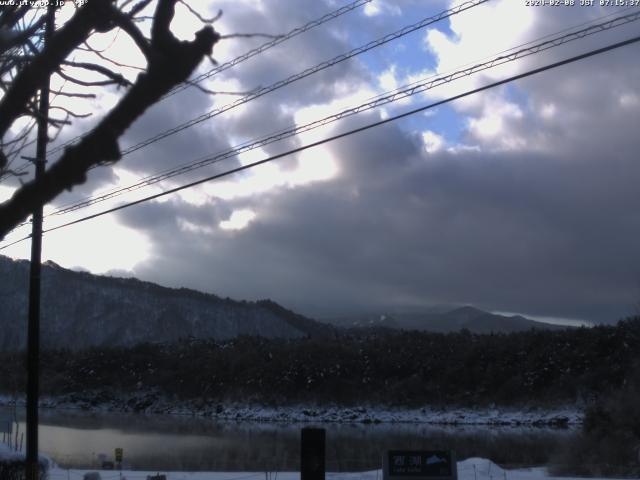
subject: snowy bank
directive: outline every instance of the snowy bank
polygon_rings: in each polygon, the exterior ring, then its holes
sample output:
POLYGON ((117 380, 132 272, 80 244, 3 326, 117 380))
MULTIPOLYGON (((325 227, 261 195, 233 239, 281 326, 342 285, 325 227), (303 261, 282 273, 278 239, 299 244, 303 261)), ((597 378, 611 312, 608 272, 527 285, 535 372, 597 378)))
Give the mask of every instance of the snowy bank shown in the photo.
MULTIPOLYGON (((154 475, 158 473, 166 475, 166 480, 300 480, 300 472, 166 472, 124 471, 120 472, 111 470, 99 472, 102 480, 146 480, 148 475, 154 475)), ((458 480, 577 480, 570 477, 556 477, 550 476, 545 468, 541 467, 537 468, 508 470, 503 468, 487 459, 479 458, 469 458, 458 463, 458 480)), ((329 472, 325 475, 327 480, 382 480, 382 474, 381 470, 360 472, 329 472)), ((65 470, 54 467, 50 472, 49 480, 82 479, 84 474, 93 470, 65 470)))
MULTIPOLYGON (((330 423, 419 423, 437 425, 479 425, 502 426, 551 427, 565 427, 581 425, 584 412, 575 406, 540 408, 530 407, 458 408, 454 407, 445 409, 426 406, 422 408, 393 408, 382 406, 345 407, 336 405, 322 406, 316 405, 270 406, 192 402, 181 402, 169 399, 152 392, 135 394, 125 398, 101 399, 99 395, 90 392, 80 395, 74 394, 66 397, 44 398, 40 401, 41 408, 67 409, 77 409, 96 412, 126 412, 199 416, 226 421, 278 422, 289 423, 295 422, 330 423)), ((0 405, 13 405, 14 399, 0 396, 0 405)), ((24 404, 24 399, 18 399, 18 405, 24 404)))
MULTIPOLYGON (((25 453, 16 451, 10 448, 7 444, 0 442, 0 462, 6 462, 11 463, 16 462, 20 462, 25 460, 25 453)), ((57 466, 49 456, 41 454, 38 455, 39 462, 44 468, 48 469, 57 468, 57 466)))

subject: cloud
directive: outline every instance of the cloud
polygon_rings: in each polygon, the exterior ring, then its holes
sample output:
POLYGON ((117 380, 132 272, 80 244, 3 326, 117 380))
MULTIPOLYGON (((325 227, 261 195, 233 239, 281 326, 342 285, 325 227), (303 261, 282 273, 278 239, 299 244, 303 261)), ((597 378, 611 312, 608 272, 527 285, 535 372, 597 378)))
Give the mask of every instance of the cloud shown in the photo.
MULTIPOLYGON (((630 214, 624 207, 635 199, 638 168, 629 157, 610 160, 605 164, 598 155, 588 155, 573 164, 550 155, 472 152, 425 154, 420 139, 392 126, 331 146, 334 155, 342 160, 341 175, 336 180, 295 189, 266 192, 248 203, 256 214, 253 222, 230 238, 218 231, 215 249, 202 250, 156 241, 157 261, 138 266, 137 273, 177 284, 190 277, 192 286, 203 286, 198 280, 207 270, 220 273, 208 288, 235 297, 273 297, 288 304, 340 306, 470 302, 485 307, 594 320, 608 320, 622 314, 632 301, 638 276, 638 254, 634 243, 640 224, 628 221, 630 214), (167 260, 181 258, 182 268, 167 279, 167 260), (619 171, 636 172, 621 179, 619 171), (195 276, 184 275, 190 264, 195 276), (403 144, 403 149, 382 147, 403 144)), ((204 245, 195 239, 187 245, 204 245)))
MULTIPOLYGON (((354 135, 294 156, 289 159, 115 214, 118 224, 146 240, 145 260, 129 265, 137 276, 169 285, 191 287, 238 298, 272 298, 314 316, 355 310, 451 303, 540 316, 610 322, 631 313, 640 291, 640 254, 634 241, 640 235, 639 196, 640 171, 636 127, 640 122, 640 66, 631 61, 634 46, 532 77, 432 112, 354 135)), ((201 155, 321 117, 432 71, 442 72, 612 11, 595 8, 528 9, 517 2, 502 0, 466 12, 398 48, 353 60, 327 70, 126 158, 115 173, 121 177, 155 172, 201 155)), ((221 75, 212 86, 246 90, 278 80, 361 44, 368 27, 386 33, 426 15, 422 2, 398 2, 400 13, 388 9, 390 2, 381 2, 304 35, 221 75)), ((225 14, 219 27, 225 32, 283 32, 327 12, 328 2, 257 1, 221 3, 225 14)), ((629 28, 592 37, 450 85, 413 100, 414 105, 452 94, 625 37, 629 28)), ((204 95, 191 89, 158 106, 127 134, 126 145, 232 99, 204 95)), ((320 131, 273 145, 170 183, 174 184, 242 164, 379 120, 384 115, 407 108, 406 104, 347 118, 320 131)), ((220 62, 255 44, 251 40, 220 45, 220 62)), ((105 257, 120 254, 105 245, 105 257)))
MULTIPOLYGON (((634 244, 640 224, 628 207, 639 200, 635 189, 640 171, 634 159, 633 125, 637 124, 636 90, 628 88, 637 73, 625 60, 624 52, 522 82, 513 89, 499 89, 457 107, 467 119, 466 143, 480 147, 442 149, 443 138, 432 131, 414 132, 402 125, 389 126, 336 142, 327 148, 340 167, 334 179, 297 188, 277 188, 229 205, 250 210, 256 215, 249 224, 231 234, 218 230, 215 234, 217 249, 177 251, 159 241, 154 246, 157 261, 138 266, 137 273, 155 279, 169 271, 164 260, 180 255, 184 263, 166 282, 179 284, 189 277, 191 286, 202 287, 206 274, 194 267, 206 259, 208 271, 220 272, 215 281, 207 277, 208 288, 230 296, 255 298, 272 297, 311 313, 348 308, 439 303, 472 303, 486 308, 600 321, 613 320, 628 313, 640 285, 640 259, 634 244)), ((528 13, 512 24, 503 45, 482 42, 482 29, 474 22, 452 21, 453 41, 444 34, 430 34, 436 54, 453 64, 548 32, 540 16, 528 13), (474 43, 478 45, 469 58, 457 55, 474 43)), ((508 1, 486 11, 486 22, 507 20, 508 1)), ((345 129, 379 118, 372 112, 340 125, 345 129)), ((397 72, 392 67, 376 76, 384 83, 396 82, 397 72)))
POLYGON ((250 223, 255 217, 255 213, 251 210, 235 210, 231 215, 228 220, 225 220, 219 223, 219 227, 225 230, 241 230, 247 227, 250 223))
POLYGON ((442 136, 430 130, 428 130, 422 133, 422 138, 427 152, 432 153, 436 152, 444 146, 445 142, 442 136))

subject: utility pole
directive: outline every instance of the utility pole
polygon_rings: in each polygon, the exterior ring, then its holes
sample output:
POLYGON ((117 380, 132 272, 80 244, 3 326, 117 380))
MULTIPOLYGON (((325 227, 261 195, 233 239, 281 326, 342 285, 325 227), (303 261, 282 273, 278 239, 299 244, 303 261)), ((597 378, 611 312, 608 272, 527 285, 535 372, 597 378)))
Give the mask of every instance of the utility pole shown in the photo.
MULTIPOLYGON (((38 422, 39 373, 40 325, 41 257, 43 206, 35 208, 32 217, 32 235, 29 292, 27 347, 27 406, 26 429, 27 436, 26 453, 26 480, 38 480, 39 476, 38 451, 38 422)), ((46 155, 48 140, 48 121, 49 109, 50 75, 43 79, 39 100, 37 124, 37 140, 35 164, 35 178, 36 182, 41 178, 45 171, 46 155)), ((47 46, 55 28, 55 8, 52 1, 47 8, 47 15, 45 27, 44 46, 47 46)))

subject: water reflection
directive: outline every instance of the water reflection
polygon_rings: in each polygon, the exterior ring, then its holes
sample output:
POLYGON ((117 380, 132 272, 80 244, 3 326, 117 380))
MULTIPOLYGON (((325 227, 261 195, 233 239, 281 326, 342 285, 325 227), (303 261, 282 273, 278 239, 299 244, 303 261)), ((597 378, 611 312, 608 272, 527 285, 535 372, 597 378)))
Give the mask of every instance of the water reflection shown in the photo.
MULTIPOLYGON (((327 429, 327 469, 332 472, 380 468, 381 453, 389 449, 455 449, 459 459, 475 456, 490 458, 500 464, 514 466, 546 464, 574 432, 568 430, 501 427, 445 427, 409 424, 300 424, 237 422, 219 422, 205 418, 185 416, 96 413, 48 410, 40 412, 40 450, 48 454, 64 468, 93 468, 99 465, 102 453, 112 460, 115 447, 124 448, 124 463, 131 468, 143 470, 222 470, 226 471, 267 470, 298 470, 300 428, 307 426, 321 426, 327 429)), ((23 414, 19 414, 20 431, 24 431, 23 414)))

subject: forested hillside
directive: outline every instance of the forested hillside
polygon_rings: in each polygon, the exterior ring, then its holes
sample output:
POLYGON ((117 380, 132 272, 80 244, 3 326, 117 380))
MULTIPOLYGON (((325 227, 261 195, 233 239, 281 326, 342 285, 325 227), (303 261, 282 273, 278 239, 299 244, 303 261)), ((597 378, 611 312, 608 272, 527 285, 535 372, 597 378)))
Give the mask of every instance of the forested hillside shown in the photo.
MULTIPOLYGON (((117 346, 130 347, 143 342, 173 342, 181 337, 212 338, 218 340, 229 339, 241 335, 260 335, 264 337, 300 337, 332 334, 334 328, 301 316, 269 300, 255 302, 237 301, 184 288, 169 288, 131 278, 117 278, 69 270, 47 261, 42 267, 42 298, 41 343, 43 349, 69 348, 80 349, 96 346, 109 347, 117 346)), ((13 260, 0 255, 0 350, 22 351, 26 345, 26 330, 29 262, 22 260, 13 260)))
MULTIPOLYGON (((145 392, 178 400, 199 400, 204 406, 230 400, 282 404, 302 402, 350 404, 423 405, 459 405, 463 406, 568 403, 590 399, 637 381, 640 356, 640 318, 623 321, 615 326, 552 331, 535 330, 510 334, 482 335, 467 332, 444 334, 418 332, 394 332, 366 335, 350 335, 328 338, 270 339, 246 336, 223 342, 187 340, 174 344, 145 344, 130 348, 96 348, 80 351, 51 351, 43 354, 42 393, 46 395, 88 395, 98 403, 114 397, 145 392)), ((0 388, 5 393, 22 389, 24 356, 5 352, 0 359, 0 388)))

